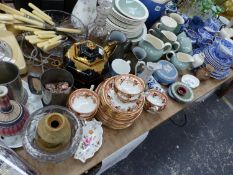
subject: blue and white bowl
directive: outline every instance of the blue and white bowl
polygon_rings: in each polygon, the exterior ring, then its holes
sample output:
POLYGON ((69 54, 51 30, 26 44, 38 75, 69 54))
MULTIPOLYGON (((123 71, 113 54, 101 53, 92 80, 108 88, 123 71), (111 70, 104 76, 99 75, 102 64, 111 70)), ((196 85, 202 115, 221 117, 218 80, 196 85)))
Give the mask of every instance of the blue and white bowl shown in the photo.
POLYGON ((216 49, 216 54, 218 57, 223 59, 224 58, 229 58, 233 64, 233 40, 229 39, 225 39, 221 40, 218 44, 218 45, 216 49))
POLYGON ((215 33, 219 31, 220 31, 221 27, 225 26, 224 25, 219 19, 215 18, 208 18, 205 22, 205 27, 204 27, 207 31, 211 33, 215 33))

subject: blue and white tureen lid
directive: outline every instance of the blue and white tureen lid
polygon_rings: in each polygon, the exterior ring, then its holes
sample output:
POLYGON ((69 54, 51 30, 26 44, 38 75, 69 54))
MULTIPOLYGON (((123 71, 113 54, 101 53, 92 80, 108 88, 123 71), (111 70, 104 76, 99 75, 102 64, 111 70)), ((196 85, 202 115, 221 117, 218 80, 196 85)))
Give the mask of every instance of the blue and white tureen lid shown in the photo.
POLYGON ((163 81, 166 82, 171 82, 176 81, 176 80, 178 76, 178 72, 174 65, 171 63, 165 60, 162 60, 158 62, 162 67, 162 69, 157 70, 154 72, 154 76, 156 76, 156 80, 157 79, 163 82, 163 81))

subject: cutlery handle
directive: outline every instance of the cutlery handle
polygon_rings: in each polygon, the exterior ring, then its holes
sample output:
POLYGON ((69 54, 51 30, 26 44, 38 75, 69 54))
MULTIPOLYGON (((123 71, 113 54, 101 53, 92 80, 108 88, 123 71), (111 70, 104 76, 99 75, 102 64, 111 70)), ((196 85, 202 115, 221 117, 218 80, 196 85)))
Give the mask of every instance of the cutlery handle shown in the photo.
POLYGON ((44 34, 56 34, 56 32, 54 31, 35 31, 34 33, 35 35, 44 34))
POLYGON ((51 43, 46 44, 43 48, 44 51, 47 52, 52 49, 60 45, 61 44, 61 40, 56 41, 51 43))
POLYGON ((57 36, 56 34, 38 34, 38 37, 41 39, 49 39, 53 38, 57 36))
POLYGON ((41 14, 42 13, 38 13, 40 12, 36 10, 33 10, 32 13, 43 20, 44 21, 48 23, 49 24, 54 26, 56 24, 50 19, 49 19, 41 14))
POLYGON ((56 31, 64 32, 69 33, 82 34, 82 31, 79 29, 70 28, 56 27, 56 31))
POLYGON ((0 20, 3 21, 13 21, 14 19, 14 17, 12 15, 8 14, 0 14, 0 20))
POLYGON ((28 16, 41 22, 45 22, 43 20, 30 12, 23 8, 20 8, 20 12, 24 13, 25 15, 29 15, 28 16))
POLYGON ((4 4, 0 3, 0 10, 1 10, 7 13, 13 14, 16 15, 23 16, 25 15, 21 12, 17 10, 15 10, 15 9, 8 6, 4 4))
POLYGON ((23 22, 35 25, 40 27, 44 27, 44 23, 34 20, 26 18, 26 17, 15 15, 13 15, 15 19, 20 20, 18 21, 23 21, 23 22))
POLYGON ((38 31, 42 31, 40 29, 29 27, 18 25, 14 25, 14 28, 18 30, 27 31, 31 32, 38 31))
POLYGON ((62 39, 62 36, 60 35, 58 36, 57 36, 51 39, 49 39, 50 44, 51 43, 62 39))
POLYGON ((28 3, 28 6, 32 8, 34 10, 38 11, 40 14, 49 19, 52 20, 52 18, 41 10, 36 6, 34 4, 30 3, 28 3))

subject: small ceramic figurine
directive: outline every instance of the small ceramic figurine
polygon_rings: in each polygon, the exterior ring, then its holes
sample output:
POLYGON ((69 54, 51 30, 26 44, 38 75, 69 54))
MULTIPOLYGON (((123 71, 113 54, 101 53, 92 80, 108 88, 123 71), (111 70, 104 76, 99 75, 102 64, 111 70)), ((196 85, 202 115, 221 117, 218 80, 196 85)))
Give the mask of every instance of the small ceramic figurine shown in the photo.
POLYGON ((0 135, 5 136, 12 136, 20 133, 29 117, 29 113, 27 109, 23 106, 17 102, 12 100, 9 100, 7 87, 3 86, 0 86, 0 135))

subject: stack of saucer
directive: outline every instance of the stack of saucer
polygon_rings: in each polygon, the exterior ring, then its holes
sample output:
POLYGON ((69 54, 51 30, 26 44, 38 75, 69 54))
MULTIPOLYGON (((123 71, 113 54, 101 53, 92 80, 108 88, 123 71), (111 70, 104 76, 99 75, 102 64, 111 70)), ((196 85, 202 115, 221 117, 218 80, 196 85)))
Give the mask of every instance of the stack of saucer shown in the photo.
POLYGON ((134 42, 135 42, 139 41, 142 37, 144 35, 147 33, 147 29, 145 25, 145 21, 147 20, 149 14, 147 8, 138 0, 116 0, 113 2, 113 6, 111 12, 106 21, 106 26, 108 31, 117 30, 121 31, 130 39, 134 42))
POLYGON ((205 63, 208 64, 209 64, 215 68, 215 70, 211 73, 211 77, 217 79, 217 80, 221 80, 227 78, 230 74, 231 66, 233 63, 233 42, 229 40, 225 39, 226 40, 222 40, 216 45, 212 45, 207 48, 204 50, 205 58, 205 63))
POLYGON ((168 94, 171 98, 180 103, 188 103, 192 102, 194 98, 194 94, 192 90, 189 86, 185 84, 180 82, 175 82, 177 83, 173 83, 168 89, 168 94))
POLYGON ((145 86, 143 80, 133 75, 127 74, 124 75, 112 77, 108 79, 103 83, 99 85, 96 91, 99 95, 100 99, 100 105, 96 117, 99 120, 106 126, 113 129, 123 129, 128 127, 132 125, 134 121, 138 118, 143 110, 143 107, 145 100, 143 93, 145 86))

